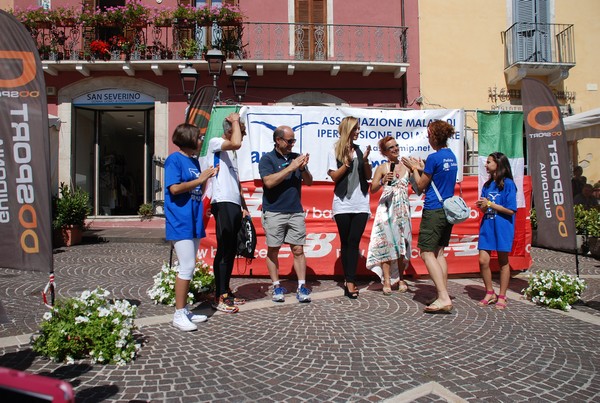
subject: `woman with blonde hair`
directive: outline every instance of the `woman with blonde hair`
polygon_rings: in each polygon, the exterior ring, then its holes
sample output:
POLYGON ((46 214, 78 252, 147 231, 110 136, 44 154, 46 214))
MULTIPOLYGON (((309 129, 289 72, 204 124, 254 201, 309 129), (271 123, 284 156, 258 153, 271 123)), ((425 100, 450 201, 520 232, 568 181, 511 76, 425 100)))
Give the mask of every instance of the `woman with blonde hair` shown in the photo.
POLYGON ((369 199, 369 180, 372 174, 372 168, 368 158, 371 146, 367 146, 364 154, 354 142, 359 138, 360 128, 358 119, 350 116, 342 119, 338 129, 339 137, 328 157, 328 174, 335 182, 332 210, 338 229, 341 245, 341 260, 345 278, 345 296, 352 299, 358 298, 359 292, 356 286, 355 277, 358 260, 360 241, 370 214, 369 199))
POLYGON ((410 258, 412 237, 411 231, 410 208, 408 195, 409 179, 410 173, 399 160, 399 146, 396 140, 390 136, 386 136, 379 141, 379 149, 381 154, 388 159, 388 162, 380 164, 375 172, 371 187, 371 194, 383 189, 375 215, 367 259, 367 267, 378 275, 383 282, 383 295, 391 295, 391 286, 399 281, 399 292, 405 292, 409 289, 402 276, 410 258))

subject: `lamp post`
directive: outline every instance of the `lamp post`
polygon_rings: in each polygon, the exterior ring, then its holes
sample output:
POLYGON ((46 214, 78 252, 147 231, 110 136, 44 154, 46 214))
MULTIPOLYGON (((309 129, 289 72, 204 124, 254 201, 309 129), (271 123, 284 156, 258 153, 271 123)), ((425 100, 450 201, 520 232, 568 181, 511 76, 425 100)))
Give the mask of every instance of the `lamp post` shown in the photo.
POLYGON ((225 56, 220 50, 216 49, 211 49, 205 54, 205 59, 208 63, 208 69, 209 75, 213 76, 213 85, 216 86, 217 84, 217 80, 221 73, 225 56))
POLYGON ((248 74, 242 67, 244 66, 238 65, 236 70, 232 73, 231 77, 231 81, 233 86, 234 95, 238 98, 238 102, 241 103, 243 97, 246 95, 248 83, 250 78, 248 74))
MULTIPOLYGON (((190 62, 180 71, 183 93, 186 95, 188 104, 190 103, 194 93, 196 92, 196 87, 199 75, 190 62)), ((247 92, 248 82, 250 78, 248 74, 241 65, 238 65, 236 70, 232 74, 230 78, 232 83, 234 95, 240 104, 247 92)), ((217 49, 213 49, 207 53, 206 58, 208 65, 209 74, 213 76, 213 85, 216 89, 217 80, 221 73, 224 57, 222 53, 217 49)), ((219 104, 221 91, 219 90, 216 94, 215 102, 219 104)))
POLYGON ((188 104, 191 102, 192 95, 196 92, 196 86, 198 79, 199 75, 197 71, 193 67, 191 63, 189 63, 180 71, 180 76, 182 84, 183 92, 186 97, 188 104))

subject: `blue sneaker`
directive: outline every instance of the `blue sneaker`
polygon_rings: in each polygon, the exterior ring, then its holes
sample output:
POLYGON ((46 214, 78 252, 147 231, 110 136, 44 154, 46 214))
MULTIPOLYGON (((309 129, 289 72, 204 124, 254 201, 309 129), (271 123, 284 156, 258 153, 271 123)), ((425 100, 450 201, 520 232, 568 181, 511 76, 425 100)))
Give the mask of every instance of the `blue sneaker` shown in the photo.
POLYGON ((275 288, 274 289, 272 295, 272 301, 275 302, 284 302, 285 298, 284 294, 288 291, 286 289, 280 286, 279 286, 275 288))
POLYGON ((311 302, 311 298, 309 294, 311 293, 311 290, 310 290, 303 285, 299 288, 298 288, 296 296, 299 302, 302 303, 306 303, 311 302))

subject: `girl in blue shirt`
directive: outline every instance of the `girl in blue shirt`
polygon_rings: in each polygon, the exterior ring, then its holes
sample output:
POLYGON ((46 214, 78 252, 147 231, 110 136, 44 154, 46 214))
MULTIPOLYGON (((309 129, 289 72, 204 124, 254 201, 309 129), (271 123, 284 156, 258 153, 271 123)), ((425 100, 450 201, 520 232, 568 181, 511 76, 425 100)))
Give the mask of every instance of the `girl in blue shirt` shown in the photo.
POLYGON ((480 271, 486 288, 486 297, 479 302, 480 307, 496 303, 496 309, 505 309, 507 305, 506 292, 508 288, 510 277, 510 269, 508 255, 511 250, 514 237, 514 216, 517 210, 516 194, 517 190, 513 178, 509 161, 505 155, 499 152, 494 152, 488 156, 485 167, 490 177, 483 187, 480 198, 475 205, 482 211, 483 218, 480 224, 479 243, 478 242, 480 271), (494 249, 497 253, 500 270, 500 286, 499 295, 495 294, 493 287, 490 266, 490 254, 494 249))
POLYGON ((196 323, 204 322, 208 318, 204 315, 193 315, 187 308, 187 295, 196 264, 196 253, 199 247, 200 239, 205 237, 203 221, 202 196, 202 187, 210 177, 214 177, 218 169, 214 167, 201 171, 197 157, 197 153, 201 148, 204 137, 196 126, 187 123, 178 125, 172 136, 173 143, 179 147, 179 151, 173 153, 165 160, 165 200, 164 204, 166 223, 166 240, 173 242, 179 263, 179 270, 176 278, 175 287, 176 309, 172 325, 182 331, 190 331, 197 330, 196 323))

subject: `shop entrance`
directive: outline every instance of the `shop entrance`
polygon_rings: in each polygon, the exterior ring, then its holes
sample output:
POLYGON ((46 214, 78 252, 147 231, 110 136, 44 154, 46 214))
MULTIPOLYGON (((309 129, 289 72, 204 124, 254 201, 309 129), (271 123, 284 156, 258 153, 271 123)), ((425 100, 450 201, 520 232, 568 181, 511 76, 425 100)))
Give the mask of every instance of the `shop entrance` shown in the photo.
POLYGON ((76 185, 86 190, 90 195, 93 206, 93 216, 127 216, 136 215, 140 205, 152 202, 152 157, 154 150, 154 109, 139 105, 116 106, 112 105, 92 108, 75 107, 73 141, 74 170, 76 185))

